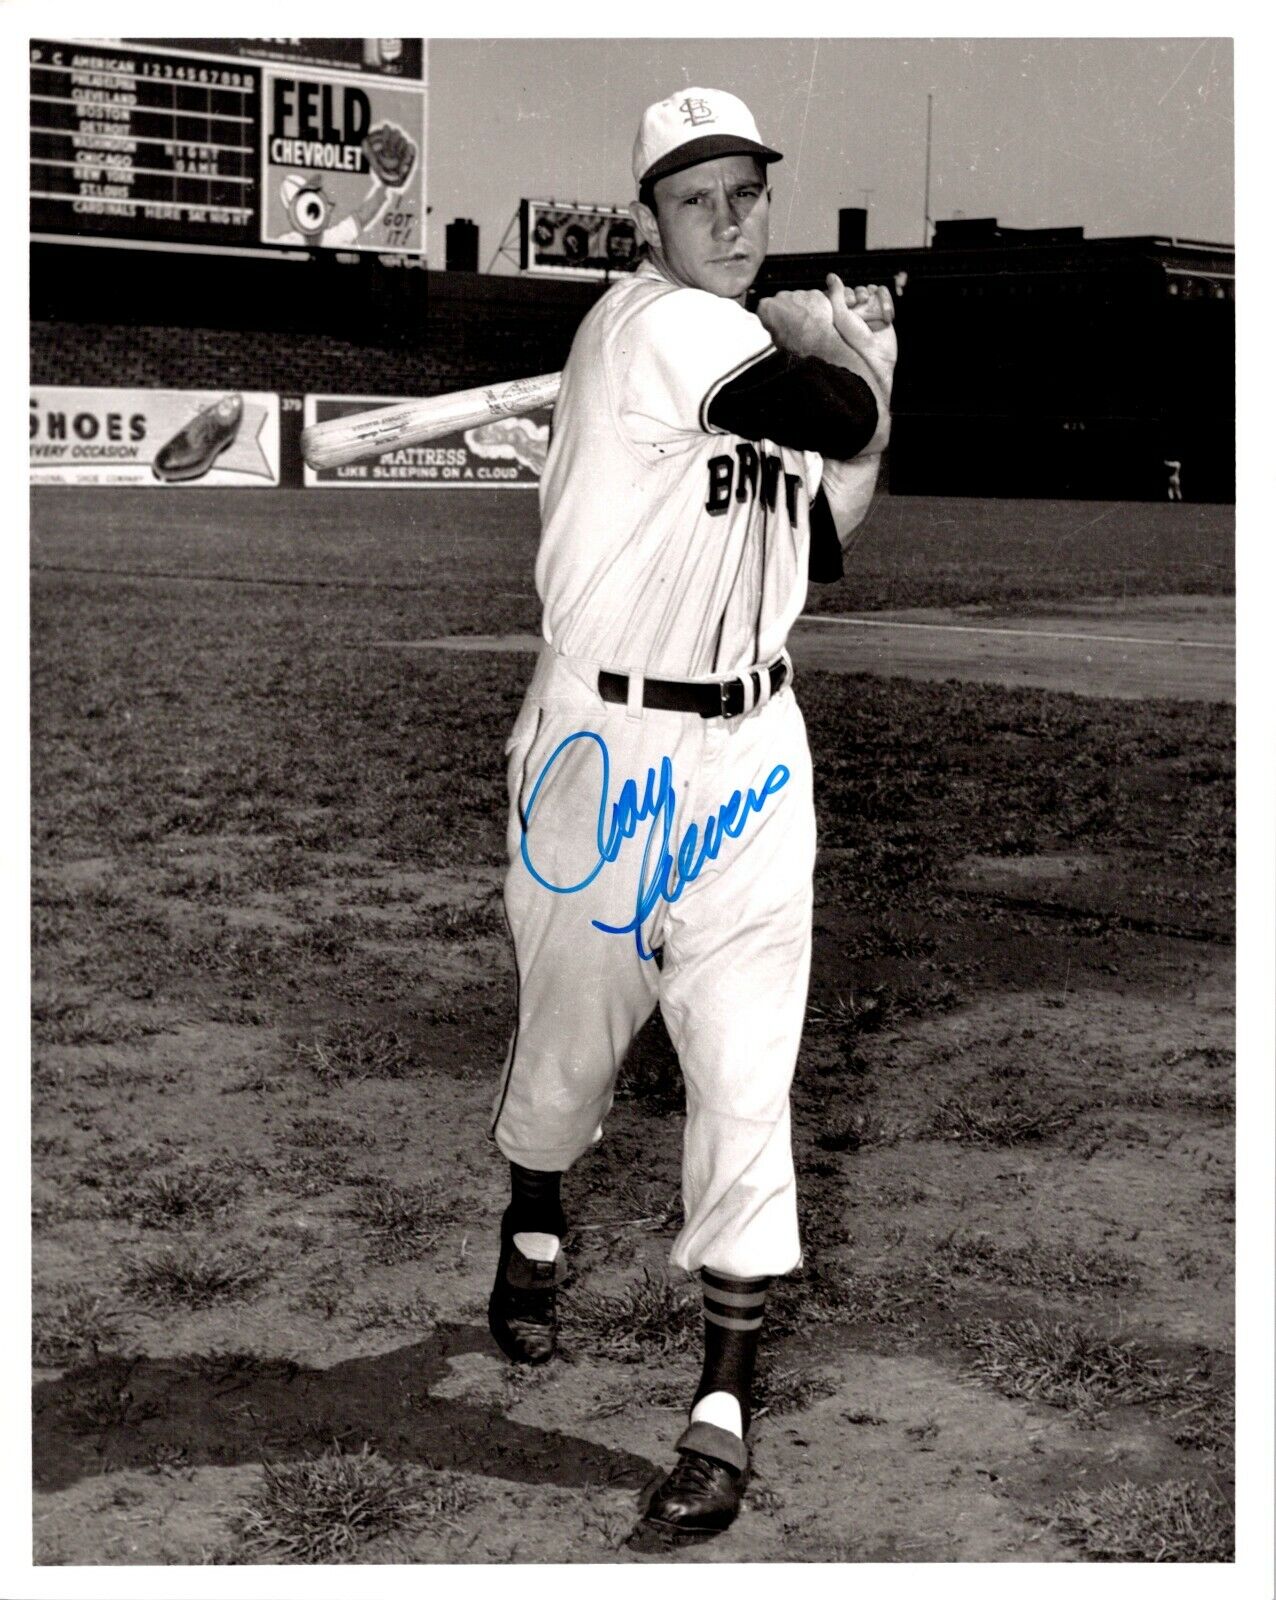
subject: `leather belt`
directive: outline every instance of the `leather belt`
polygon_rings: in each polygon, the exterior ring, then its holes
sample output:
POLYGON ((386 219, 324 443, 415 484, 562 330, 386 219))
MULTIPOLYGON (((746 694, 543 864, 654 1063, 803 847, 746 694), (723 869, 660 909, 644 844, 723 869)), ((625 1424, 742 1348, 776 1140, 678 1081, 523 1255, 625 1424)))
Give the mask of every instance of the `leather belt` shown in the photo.
MULTIPOLYGON (((754 668, 735 678, 711 682, 694 682, 644 678, 642 682, 642 704, 646 708, 699 714, 703 718, 739 716, 746 710, 744 677, 751 679, 750 705, 756 705, 761 697, 763 670, 770 676, 770 694, 776 693, 788 678, 788 662, 781 657, 766 669, 754 668)), ((598 677, 598 692, 603 700, 613 703, 627 703, 630 680, 627 675, 600 670, 598 677)))

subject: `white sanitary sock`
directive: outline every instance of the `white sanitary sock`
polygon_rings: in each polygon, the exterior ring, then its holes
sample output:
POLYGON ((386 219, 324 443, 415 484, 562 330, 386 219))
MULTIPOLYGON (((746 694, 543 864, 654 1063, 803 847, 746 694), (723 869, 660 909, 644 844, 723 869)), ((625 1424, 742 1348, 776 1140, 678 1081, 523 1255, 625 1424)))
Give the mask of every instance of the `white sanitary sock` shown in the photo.
POLYGON ((708 1423, 733 1433, 738 1437, 743 1437, 743 1423, 740 1403, 736 1396, 724 1391, 715 1391, 701 1398, 694 1406, 691 1413, 691 1421, 708 1423))
POLYGON ((514 1235, 513 1240, 515 1246, 524 1257, 534 1261, 552 1263, 557 1259, 560 1247, 560 1240, 552 1234, 536 1232, 519 1232, 514 1235))

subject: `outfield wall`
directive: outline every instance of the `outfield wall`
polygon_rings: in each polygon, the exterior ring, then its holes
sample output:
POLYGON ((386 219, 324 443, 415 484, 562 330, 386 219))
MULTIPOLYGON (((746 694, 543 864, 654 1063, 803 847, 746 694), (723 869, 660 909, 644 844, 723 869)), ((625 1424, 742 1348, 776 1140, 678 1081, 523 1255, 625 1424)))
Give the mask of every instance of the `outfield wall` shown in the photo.
MULTIPOLYGON (((192 413, 200 391, 268 392, 278 397, 278 449, 273 481, 292 488, 304 482, 299 442, 306 396, 422 396, 562 369, 581 318, 605 287, 597 282, 554 282, 517 276, 435 272, 365 256, 301 260, 205 255, 95 246, 35 244, 31 251, 30 381, 32 386, 33 479, 54 482, 65 464, 44 458, 36 471, 35 449, 55 450, 64 436, 46 437, 49 412, 64 412, 70 449, 100 448, 97 435, 120 409, 107 391, 168 390, 188 393, 192 413), (76 418, 94 432, 87 446, 75 443, 76 418), (99 391, 95 397, 51 394, 53 390, 99 391)), ((544 419, 509 443, 509 461, 475 461, 465 482, 504 473, 524 488, 527 472, 518 464, 548 425, 544 419)), ((435 462, 392 462, 395 481, 431 482, 435 462)), ((93 467, 79 461, 76 482, 93 467)))
POLYGON ((32 384, 271 390, 282 394, 425 394, 561 369, 580 319, 602 290, 600 284, 547 282, 506 275, 432 272, 362 256, 350 262, 271 260, 62 245, 33 245, 31 260, 31 373, 32 384))
MULTIPOLYGON (((895 384, 893 442, 883 483, 898 494, 1162 500, 1173 490, 1192 502, 1234 498, 1232 255, 1227 248, 1156 239, 1053 240, 1041 244, 869 252, 853 256, 773 256, 760 279, 760 292, 821 284, 825 273, 895 284, 902 355, 895 384)), ((274 393, 280 402, 280 483, 302 484, 298 439, 306 396, 421 396, 559 370, 577 327, 605 284, 496 274, 434 272, 374 255, 265 258, 37 243, 31 253, 31 383, 41 386, 274 393)), ((436 463, 394 462, 396 474, 436 463)))

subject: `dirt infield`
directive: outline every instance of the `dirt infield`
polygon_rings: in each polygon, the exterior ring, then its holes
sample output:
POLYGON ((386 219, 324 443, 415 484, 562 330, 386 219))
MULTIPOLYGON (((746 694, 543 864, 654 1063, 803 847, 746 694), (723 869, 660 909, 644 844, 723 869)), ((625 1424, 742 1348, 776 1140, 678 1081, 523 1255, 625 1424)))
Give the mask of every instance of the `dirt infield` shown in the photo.
MULTIPOLYGON (((1104 601, 1063 613, 986 618, 981 612, 929 609, 858 616, 825 616, 802 619, 789 638, 796 669, 814 668, 835 673, 867 672, 926 681, 961 681, 1042 689, 1109 698, 1187 700, 1235 704, 1234 602, 1228 597, 1168 597, 1104 601)), ((378 640, 377 645, 414 649, 492 650, 500 653, 533 654, 541 647, 538 635, 514 634, 501 636, 465 635, 410 641, 378 640)))
POLYGON ((959 680, 1124 699, 1164 699, 1235 703, 1235 604, 1229 597, 1166 597, 1106 600, 1041 614, 990 617, 980 611, 926 608, 853 617, 808 618, 795 630, 792 646, 796 666, 846 672, 866 671, 932 681, 959 680))
POLYGON ((1108 508, 915 502, 878 508, 851 578, 799 630, 800 695, 815 758, 820 839, 811 997, 792 1101, 806 1263, 774 1296, 746 1511, 717 1543, 673 1551, 629 1542, 641 1486, 666 1466, 698 1364, 695 1295, 664 1266, 679 1217, 681 1078, 658 1021, 631 1051, 602 1143, 570 1173, 563 1360, 530 1372, 506 1366, 484 1327, 505 1172, 484 1130, 515 991, 502 915, 505 740, 528 664, 489 641, 535 634, 529 496, 44 493, 34 497, 32 545, 34 1443, 37 1559, 43 1563, 1204 1561, 1230 1554, 1233 1456, 1233 712, 1223 691, 1196 697, 1158 677, 1147 699, 955 678, 946 655, 912 676, 881 652, 928 630, 861 625, 920 621, 1019 629, 1226 646, 1230 522, 1192 507, 1108 508), (471 650, 403 649, 401 642, 459 635, 471 650), (1082 523, 1102 514, 1103 551, 1087 546, 1082 523))

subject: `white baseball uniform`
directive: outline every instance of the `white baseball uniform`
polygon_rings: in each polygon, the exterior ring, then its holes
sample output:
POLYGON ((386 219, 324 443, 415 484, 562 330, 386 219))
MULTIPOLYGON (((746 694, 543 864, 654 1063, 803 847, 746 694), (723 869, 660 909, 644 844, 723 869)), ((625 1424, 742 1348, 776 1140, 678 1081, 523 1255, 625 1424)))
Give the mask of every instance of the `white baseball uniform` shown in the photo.
POLYGON ((808 989, 815 831, 809 751, 784 644, 806 598, 810 506, 823 471, 820 456, 716 431, 706 415, 720 388, 774 350, 760 321, 734 301, 670 282, 650 263, 612 287, 582 322, 566 366, 541 491, 542 535, 536 569, 546 643, 508 743, 509 860, 504 896, 518 970, 518 1018, 494 1108, 493 1135, 507 1158, 533 1170, 564 1170, 598 1138, 626 1049, 658 1003, 685 1074, 687 1106, 683 1177, 684 1225, 671 1251, 674 1264, 739 1277, 784 1274, 800 1262, 788 1103, 808 989), (745 712, 729 718, 644 705, 645 679, 744 682, 745 712), (627 676, 622 702, 601 698, 599 669, 627 676), (773 693, 768 666, 780 660, 789 676, 773 693))

